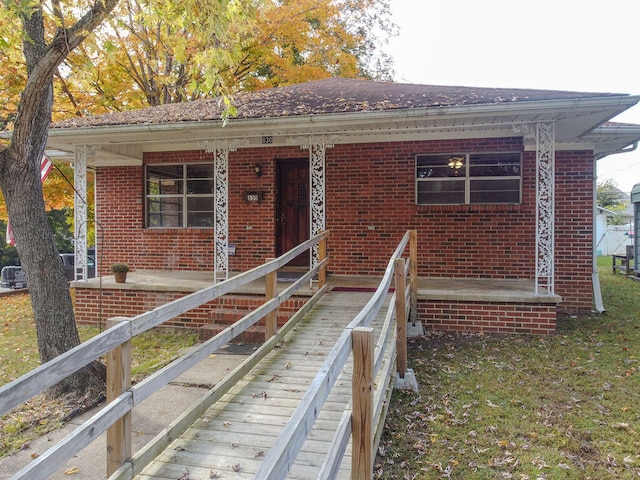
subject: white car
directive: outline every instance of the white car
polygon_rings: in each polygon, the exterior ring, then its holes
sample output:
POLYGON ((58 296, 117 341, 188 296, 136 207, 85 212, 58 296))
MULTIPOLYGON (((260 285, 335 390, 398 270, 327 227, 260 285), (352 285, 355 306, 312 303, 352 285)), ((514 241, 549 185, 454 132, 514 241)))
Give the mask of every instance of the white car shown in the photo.
POLYGON ((1 278, 0 286, 3 288, 7 288, 18 289, 27 287, 27 279, 25 271, 19 266, 12 265, 3 267, 0 274, 1 278))

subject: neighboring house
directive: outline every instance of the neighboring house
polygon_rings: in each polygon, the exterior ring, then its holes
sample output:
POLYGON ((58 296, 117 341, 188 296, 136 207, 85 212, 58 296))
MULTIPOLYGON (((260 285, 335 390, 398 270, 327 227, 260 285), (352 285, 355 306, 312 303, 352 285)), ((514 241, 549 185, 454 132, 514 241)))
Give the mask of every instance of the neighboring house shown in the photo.
MULTIPOLYGON (((418 312, 422 321, 437 327, 494 331, 549 332, 555 328, 556 312, 575 314, 591 312, 594 244, 594 184, 596 160, 640 140, 640 126, 607 123, 612 118, 636 104, 640 97, 621 94, 395 84, 345 79, 329 79, 237 95, 233 100, 238 114, 223 125, 220 99, 201 100, 100 116, 72 119, 52 125, 48 142, 50 152, 74 161, 78 194, 85 193, 87 168, 96 170, 96 213, 100 226, 101 272, 107 275, 109 263, 125 261, 135 270, 215 271, 217 280, 253 267, 325 229, 330 229, 330 275, 381 276, 394 247, 408 228, 418 230, 418 274, 423 279, 451 279, 447 292, 423 291, 418 312), (500 282, 526 284, 529 293, 522 299, 500 297, 500 282), (466 286, 475 281, 496 282, 495 295, 465 296, 466 286)), ((86 251, 86 207, 76 202, 76 249, 86 251)), ((96 300, 75 282, 79 303, 96 300)), ((79 318, 90 314, 79 306, 79 318)), ((83 258, 76 256, 82 271, 83 258)))
POLYGON ((603 255, 609 255, 608 219, 613 218, 615 214, 612 210, 602 207, 596 205, 595 226, 595 237, 596 253, 598 256, 603 255))
MULTIPOLYGON (((634 185, 630 196, 633 208, 633 215, 634 223, 633 221, 634 243, 633 242, 634 249, 634 259, 640 259, 640 183, 634 185)), ((636 276, 640 276, 640 261, 634 261, 634 269, 636 276)))
MULTIPOLYGON (((617 216, 620 217, 620 213, 598 206, 596 209, 596 215, 595 242, 597 255, 624 255, 626 251, 626 245, 633 245, 633 222, 620 225, 616 224, 611 224, 611 219, 617 216)), ((633 219, 632 205, 630 203, 628 207, 625 211, 623 217, 629 220, 633 219)))

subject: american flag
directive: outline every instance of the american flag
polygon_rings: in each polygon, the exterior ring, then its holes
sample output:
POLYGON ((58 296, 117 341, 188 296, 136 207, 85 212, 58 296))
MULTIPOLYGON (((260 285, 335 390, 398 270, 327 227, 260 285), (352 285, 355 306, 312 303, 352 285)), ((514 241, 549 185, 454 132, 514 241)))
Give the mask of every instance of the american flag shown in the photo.
MULTIPOLYGON (((42 184, 47 177, 53 167, 53 163, 48 156, 44 155, 41 161, 40 170, 40 175, 42 184)), ((7 223, 6 240, 7 244, 15 245, 15 239, 13 235, 11 227, 9 223, 7 223)))

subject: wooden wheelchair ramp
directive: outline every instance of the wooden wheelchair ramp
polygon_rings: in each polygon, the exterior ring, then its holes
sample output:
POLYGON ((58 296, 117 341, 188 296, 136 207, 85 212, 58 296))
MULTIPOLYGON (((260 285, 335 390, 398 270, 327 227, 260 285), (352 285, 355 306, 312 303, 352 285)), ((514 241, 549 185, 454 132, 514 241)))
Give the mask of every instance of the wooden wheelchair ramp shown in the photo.
MULTIPOLYGON (((212 406, 207 409, 180 437, 175 440, 135 477, 139 479, 207 479, 211 478, 234 479, 254 478, 262 461, 276 441, 345 328, 370 300, 372 293, 332 291, 324 295, 280 342, 278 346, 245 375, 234 387, 212 406)), ((337 380, 305 443, 295 460, 287 478, 304 480, 317 478, 341 419, 352 398, 352 357, 337 380)), ((337 478, 351 478, 351 445, 346 450, 337 478)), ((377 344, 386 308, 382 308, 373 321, 375 343, 377 344)), ((375 388, 387 388, 388 378, 375 381, 375 388)), ((387 294, 384 304, 389 304, 391 295, 387 294)), ((390 336, 385 342, 394 342, 396 337, 390 336)), ((393 361, 385 357, 384 362, 393 361)))

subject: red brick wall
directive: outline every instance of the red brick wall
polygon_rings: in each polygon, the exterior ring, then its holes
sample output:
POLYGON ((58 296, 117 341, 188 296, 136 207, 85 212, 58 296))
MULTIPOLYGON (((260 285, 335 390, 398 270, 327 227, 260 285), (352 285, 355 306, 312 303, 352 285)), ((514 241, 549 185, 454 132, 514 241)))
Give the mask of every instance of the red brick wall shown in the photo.
POLYGON ((549 334, 555 332, 556 326, 556 304, 538 304, 496 303, 488 304, 483 302, 445 301, 430 300, 428 301, 418 301, 418 316, 428 329, 462 331, 473 331, 489 333, 520 334, 549 334))
MULTIPOLYGON (((329 244, 330 272, 338 274, 381 275, 395 246, 407 229, 417 229, 419 246, 419 276, 534 279, 535 271, 535 152, 525 152, 523 159, 523 202, 519 205, 475 206, 415 206, 415 155, 421 153, 514 150, 523 150, 521 137, 499 139, 472 139, 395 143, 338 145, 326 151, 326 226, 333 232, 329 244)), ((143 167, 115 167, 98 169, 98 218, 104 228, 103 270, 114 261, 126 261, 135 269, 212 270, 214 254, 213 229, 144 229, 143 167)), ((230 270, 240 271, 254 267, 275 253, 275 158, 308 158, 309 152, 296 147, 241 149, 229 155, 229 239, 236 247, 236 255, 230 258, 230 270), (244 200, 244 190, 264 190, 266 194, 262 204, 247 204, 244 200), (260 163, 264 175, 256 179, 255 164, 260 163)), ((561 307, 568 312, 587 311, 591 305, 591 223, 593 163, 590 152, 557 152, 556 215, 556 290, 565 300, 561 307)), ((201 151, 162 152, 145 155, 144 163, 212 161, 212 155, 201 151)))
MULTIPOLYGON (((101 325, 105 328, 107 319, 119 316, 132 317, 185 296, 185 292, 156 292, 126 289, 106 289, 102 291, 102 299, 99 298, 100 293, 98 289, 78 288, 75 291, 75 308, 77 323, 84 325, 101 325)), ((264 296, 258 295, 225 295, 225 296, 190 311, 161 326, 200 331, 203 338, 209 338, 241 318, 265 302, 264 296)), ((282 326, 294 312, 300 309, 307 301, 308 297, 292 297, 279 306, 277 320, 278 326, 282 326)), ((246 341, 259 342, 264 340, 264 319, 258 323, 261 336, 251 338, 247 336, 241 337, 246 341)))
MULTIPOLYGON (((108 266, 115 262, 127 262, 132 269, 152 269, 212 271, 214 263, 214 229, 204 228, 144 229, 144 167, 113 167, 98 169, 96 183, 98 219, 103 228, 104 242, 97 241, 105 246, 100 249, 102 256, 102 272, 108 273, 108 266)), ((263 263, 266 258, 274 256, 275 249, 274 244, 275 233, 274 158, 308 158, 308 153, 297 147, 287 148, 248 149, 230 153, 229 166, 229 242, 236 245, 236 255, 229 258, 231 271, 243 271, 263 263), (261 204, 245 202, 244 195, 246 190, 260 190, 265 192, 264 200, 261 204), (260 178, 256 178, 255 167, 259 162, 263 173, 260 178)), ((213 162, 213 155, 202 151, 185 151, 181 152, 158 152, 145 155, 144 164, 168 163, 213 162)))
POLYGON ((559 306, 559 313, 589 313, 592 308, 592 286, 593 204, 594 164, 592 152, 583 151, 581 152, 556 152, 556 178, 555 182, 556 196, 555 223, 555 291, 564 299, 559 306))
POLYGON ((520 138, 416 142, 397 144, 340 145, 327 151, 327 226, 333 232, 330 242, 331 270, 337 273, 363 275, 383 272, 390 254, 407 229, 416 229, 418 233, 418 275, 423 276, 435 276, 481 278, 533 278, 535 204, 530 189, 536 184, 531 172, 535 172, 535 156, 527 154, 524 158, 525 182, 523 203, 519 205, 473 206, 467 205, 421 206, 415 205, 415 155, 422 153, 477 151, 523 150, 520 138))

